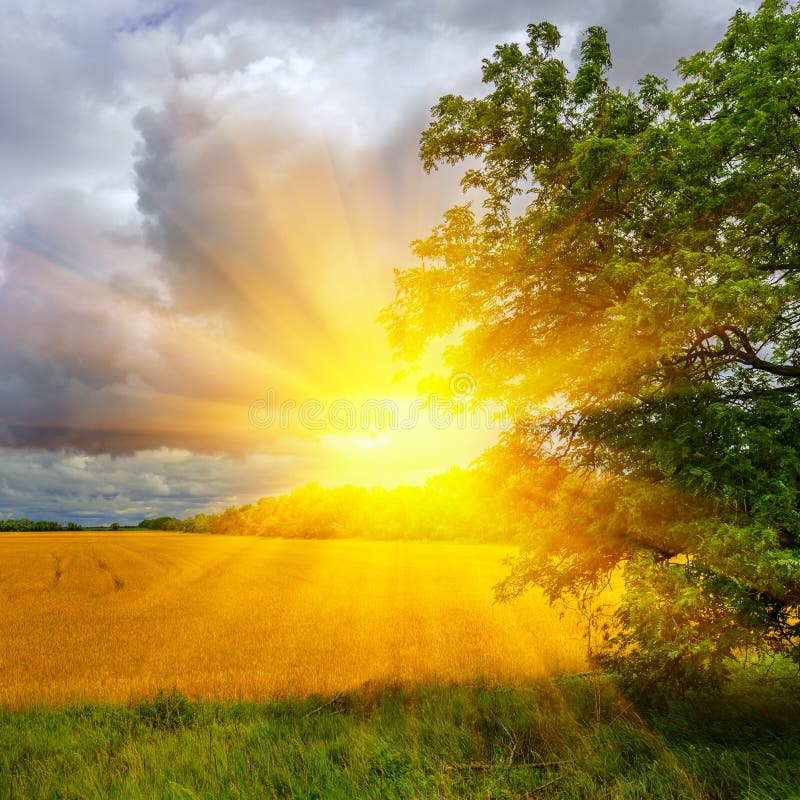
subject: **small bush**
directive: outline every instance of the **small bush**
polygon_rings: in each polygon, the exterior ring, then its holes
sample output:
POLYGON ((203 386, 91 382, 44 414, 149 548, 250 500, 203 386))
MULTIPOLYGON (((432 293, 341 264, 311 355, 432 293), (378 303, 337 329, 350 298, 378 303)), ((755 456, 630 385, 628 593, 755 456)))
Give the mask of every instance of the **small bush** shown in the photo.
POLYGON ((159 689, 151 699, 143 700, 135 706, 134 711, 139 720, 155 729, 173 729, 187 727, 194 722, 196 715, 196 710, 194 706, 184 694, 174 687, 168 694, 163 689, 159 689))

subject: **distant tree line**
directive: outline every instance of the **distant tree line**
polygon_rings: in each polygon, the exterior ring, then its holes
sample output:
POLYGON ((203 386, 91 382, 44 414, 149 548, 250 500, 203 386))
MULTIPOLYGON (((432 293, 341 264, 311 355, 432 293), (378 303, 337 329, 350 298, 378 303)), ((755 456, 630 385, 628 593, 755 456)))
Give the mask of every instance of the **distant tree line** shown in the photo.
POLYGON ((26 518, 19 519, 0 519, 0 532, 31 532, 54 531, 78 531, 83 530, 82 526, 74 522, 69 522, 65 526, 56 521, 46 520, 40 520, 36 521, 26 518))
MULTIPOLYGON (((518 510, 512 513, 506 495, 498 490, 497 484, 485 470, 453 468, 446 473, 430 478, 424 486, 401 486, 391 489, 347 485, 325 489, 315 482, 281 496, 261 498, 254 503, 227 509, 219 513, 203 513, 182 520, 172 515, 140 520, 137 527, 142 530, 171 531, 228 535, 248 535, 301 539, 361 538, 378 540, 407 539, 490 541, 510 541, 527 532, 527 523, 518 510)), ((84 530, 79 524, 71 523, 63 526, 56 521, 0 520, 0 531, 64 531, 84 530)), ((109 530, 121 530, 119 523, 111 523, 109 530)))
MULTIPOLYGON (((527 529, 519 513, 511 514, 506 497, 499 492, 496 484, 485 471, 454 468, 443 474, 430 478, 424 486, 401 486, 391 489, 345 485, 328 489, 312 483, 281 496, 261 498, 255 503, 229 508, 219 513, 203 513, 182 520, 172 515, 140 520, 137 527, 142 530, 175 531, 228 535, 249 535, 302 539, 363 538, 379 540, 408 539, 491 541, 511 541, 527 529)), ((0 520, 0 531, 68 531, 83 530, 82 526, 72 522, 62 525, 55 521, 35 521, 28 519, 0 520)), ((120 530, 120 523, 112 523, 109 530, 120 530)))
MULTIPOLYGON (((423 486, 400 486, 392 489, 351 486, 325 488, 313 483, 281 496, 263 498, 254 503, 212 514, 199 514, 183 521, 177 529, 199 533, 311 539, 351 538, 388 539, 465 539, 475 541, 493 541, 508 540, 510 527, 496 490, 481 472, 453 468, 448 472, 432 478, 423 486)), ((146 520, 140 526, 163 530, 176 529, 159 525, 160 520, 146 520)), ((173 518, 163 518, 172 526, 178 521, 173 518)))
POLYGON ((184 521, 174 517, 166 516, 162 516, 152 519, 144 519, 138 525, 139 528, 150 530, 171 531, 178 531, 185 530, 184 521))

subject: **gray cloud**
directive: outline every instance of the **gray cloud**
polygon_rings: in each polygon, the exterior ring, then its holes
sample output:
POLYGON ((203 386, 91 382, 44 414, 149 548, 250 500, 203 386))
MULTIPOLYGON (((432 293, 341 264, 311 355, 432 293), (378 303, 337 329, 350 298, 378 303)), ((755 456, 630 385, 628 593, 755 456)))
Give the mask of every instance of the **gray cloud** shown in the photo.
POLYGON ((185 450, 161 448, 141 451, 126 456, 92 455, 73 451, 25 450, 0 448, 0 517, 19 515, 21 511, 36 519, 74 520, 84 524, 135 523, 146 517, 169 515, 184 518, 199 512, 243 504, 266 494, 284 491, 291 487, 286 476, 295 474, 296 457, 254 455, 237 458, 193 454, 185 450))

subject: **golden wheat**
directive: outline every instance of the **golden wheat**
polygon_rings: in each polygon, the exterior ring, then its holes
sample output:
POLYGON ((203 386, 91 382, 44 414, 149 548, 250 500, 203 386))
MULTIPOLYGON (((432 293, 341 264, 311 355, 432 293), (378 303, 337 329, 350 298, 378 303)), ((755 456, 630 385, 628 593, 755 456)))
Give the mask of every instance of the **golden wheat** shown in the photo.
POLYGON ((506 572, 501 560, 512 552, 512 547, 450 543, 293 540, 138 532, 134 533, 3 534, 0 540, 0 704, 18 708, 32 704, 106 700, 129 701, 173 685, 193 697, 259 698, 336 692, 371 681, 469 680, 479 676, 507 683, 584 668, 583 649, 574 619, 562 618, 539 597, 531 595, 511 604, 493 604, 492 587, 506 572))

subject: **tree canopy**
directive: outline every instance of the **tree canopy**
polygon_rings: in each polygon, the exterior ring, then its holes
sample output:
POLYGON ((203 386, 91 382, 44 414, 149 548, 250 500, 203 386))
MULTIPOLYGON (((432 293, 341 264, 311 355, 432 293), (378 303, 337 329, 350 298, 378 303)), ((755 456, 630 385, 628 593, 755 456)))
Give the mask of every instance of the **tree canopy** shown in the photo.
POLYGON ((526 518, 529 545, 498 592, 503 598, 540 584, 552 598, 589 600, 622 575, 624 594, 607 626, 601 655, 641 687, 671 681, 684 687, 722 680, 731 659, 783 655, 800 663, 800 403, 800 11, 777 0, 766 0, 755 13, 736 12, 722 40, 713 49, 679 61, 677 87, 648 74, 633 92, 610 87, 611 50, 602 27, 586 31, 574 75, 555 54, 561 35, 549 22, 528 26, 528 45, 503 44, 482 64, 486 95, 475 99, 442 96, 421 139, 420 157, 428 172, 442 164, 464 164, 462 184, 486 198, 478 212, 469 204, 453 207, 429 237, 413 244, 418 265, 396 274, 396 299, 384 314, 392 345, 413 362, 433 339, 450 333, 457 340, 446 352, 447 366, 475 377, 479 397, 503 402, 514 415, 514 426, 485 458, 526 518))

